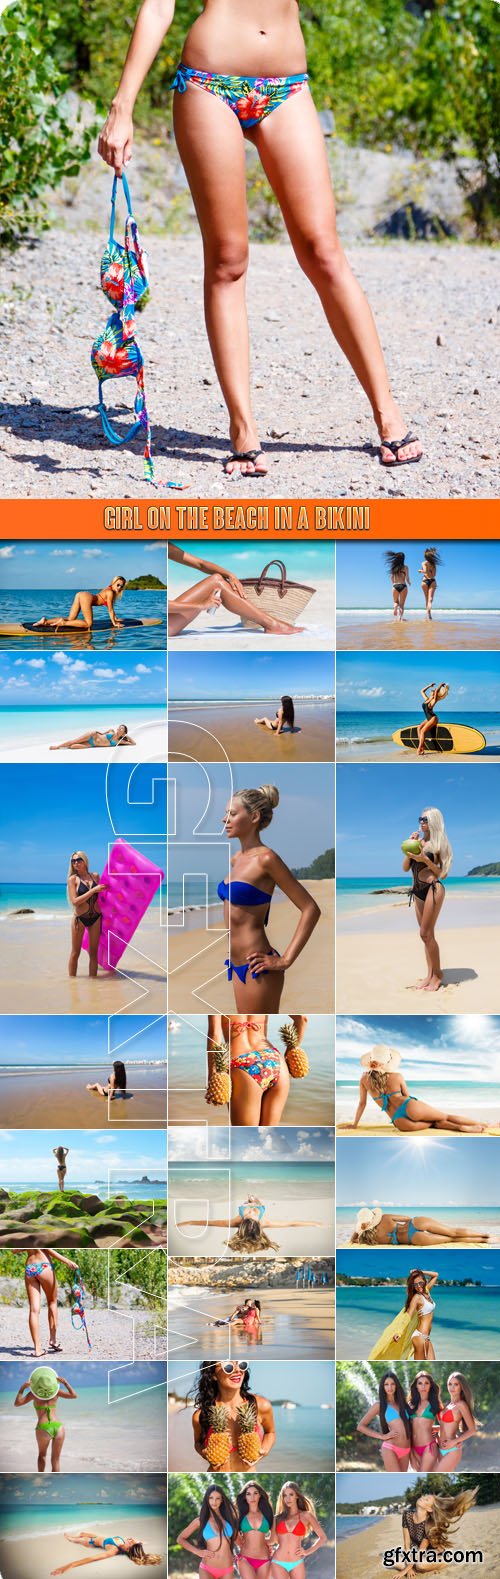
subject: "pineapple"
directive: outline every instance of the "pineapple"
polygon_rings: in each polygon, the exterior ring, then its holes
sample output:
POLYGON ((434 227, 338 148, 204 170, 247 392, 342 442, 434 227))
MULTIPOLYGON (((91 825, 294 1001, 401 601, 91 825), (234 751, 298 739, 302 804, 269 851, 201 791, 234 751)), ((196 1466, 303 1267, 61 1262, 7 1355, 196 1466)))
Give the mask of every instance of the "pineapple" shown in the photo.
POLYGON ((229 1048, 227 1043, 216 1044, 214 1049, 215 1061, 215 1067, 209 1078, 205 1101, 211 1105, 225 1105, 229 1104, 231 1093, 231 1084, 229 1070, 229 1048))
POLYGON ((211 1467, 215 1470, 222 1468, 229 1456, 231 1448, 231 1440, 227 1425, 227 1412, 223 1405, 214 1404, 210 1411, 210 1420, 211 1430, 205 1445, 205 1452, 211 1467))
POLYGON ((298 1046, 298 1035, 295 1027, 292 1022, 286 1022, 280 1029, 280 1034, 285 1044, 285 1059, 292 1078, 303 1078, 308 1075, 310 1066, 308 1056, 304 1049, 298 1046))
POLYGON ((261 1443, 256 1429, 257 1421, 257 1413, 253 1403, 243 1403, 237 1411, 238 1449, 240 1456, 246 1465, 250 1466, 258 1461, 261 1454, 261 1443))

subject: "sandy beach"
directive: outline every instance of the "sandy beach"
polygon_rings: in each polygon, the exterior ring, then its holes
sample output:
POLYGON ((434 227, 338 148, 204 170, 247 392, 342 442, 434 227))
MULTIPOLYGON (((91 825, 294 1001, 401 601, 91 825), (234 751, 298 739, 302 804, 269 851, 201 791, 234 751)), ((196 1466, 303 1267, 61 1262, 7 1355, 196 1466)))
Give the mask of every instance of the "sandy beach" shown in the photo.
MULTIPOLYGON (((72 1326, 70 1308, 58 1308, 58 1340, 63 1350, 57 1364, 61 1366, 69 1360, 92 1361, 162 1360, 167 1358, 166 1320, 149 1312, 133 1310, 128 1315, 122 1310, 91 1309, 91 1301, 86 1302, 86 1317, 92 1348, 88 1348, 84 1332, 72 1326)), ((28 1327, 26 1298, 24 1308, 2 1303, 0 1329, 0 1360, 33 1360, 33 1350, 28 1327)), ((46 1306, 42 1306, 41 1325, 42 1343, 48 1342, 48 1328, 46 1306)))
MULTIPOLYGON (((132 764, 145 761, 165 762, 167 754, 167 734, 166 719, 134 725, 131 708, 127 706, 125 710, 130 733, 136 742, 134 746, 122 747, 50 750, 51 745, 57 744, 58 736, 54 736, 53 720, 44 718, 43 712, 34 712, 25 716, 22 740, 9 736, 9 725, 5 715, 0 715, 2 727, 0 734, 0 762, 64 763, 113 763, 118 761, 132 764)), ((75 738, 89 730, 104 730, 114 727, 112 720, 117 711, 116 705, 104 713, 101 707, 89 705, 74 722, 74 732, 66 727, 64 738, 75 738)))
MULTIPOLYGON (((436 763, 447 764, 449 770, 450 764, 463 763, 498 763, 500 759, 500 745, 488 745, 481 752, 464 754, 457 752, 440 754, 433 752, 426 752, 421 756, 414 750, 398 746, 389 737, 386 742, 366 742, 342 746, 337 744, 336 753, 336 761, 344 763, 362 762, 411 763, 423 764, 436 763)), ((378 727, 375 719, 374 728, 378 727)))
MULTIPOLYGON (((46 1532, 36 1527, 31 1529, 30 1508, 26 1509, 26 1534, 0 1539, 0 1571, 3 1579, 35 1579, 48 1579, 56 1567, 89 1555, 82 1546, 71 1545, 64 1537, 64 1529, 76 1533, 87 1526, 94 1533, 105 1536, 116 1532, 110 1529, 110 1519, 103 1519, 101 1508, 98 1516, 86 1506, 81 1511, 80 1522, 75 1522, 76 1509, 53 1510, 52 1528, 46 1532)), ((167 1579, 168 1569, 166 1550, 167 1539, 166 1518, 145 1513, 139 1508, 131 1507, 127 1523, 117 1532, 126 1538, 133 1535, 142 1541, 146 1551, 162 1554, 162 1562, 154 1567, 158 1579, 167 1579)), ((114 1555, 113 1579, 129 1579, 133 1568, 127 1557, 114 1555)))
POLYGON ((404 1014, 457 1014, 472 1012, 495 1014, 500 1013, 500 982, 498 960, 498 930, 491 926, 438 927, 436 934, 439 943, 443 973, 443 986, 438 992, 417 991, 416 983, 423 974, 424 956, 416 925, 413 936, 382 931, 383 918, 379 913, 377 934, 354 931, 337 935, 337 1013, 404 1014))
POLYGON ((450 650, 486 651, 500 649, 500 620, 496 612, 484 610, 480 614, 455 618, 444 613, 429 621, 410 610, 402 622, 395 621, 389 611, 380 619, 363 617, 363 611, 336 610, 336 646, 339 651, 390 651, 398 652, 413 651, 436 652, 450 650))
POLYGON ((105 1086, 108 1076, 106 1061, 102 1060, 94 1066, 38 1071, 11 1073, 0 1072, 0 1103, 3 1125, 14 1128, 32 1128, 35 1109, 37 1129, 51 1129, 59 1123, 85 1129, 121 1128, 139 1124, 146 1128, 167 1124, 166 1068, 150 1067, 137 1074, 135 1084, 134 1071, 129 1071, 126 1097, 110 1101, 86 1090, 86 1084, 98 1082, 105 1086))
MULTIPOLYGON (((337 1548, 337 1579, 373 1579, 387 1571, 383 1563, 383 1554, 395 1549, 402 1541, 402 1524, 400 1515, 392 1514, 377 1522, 373 1520, 373 1526, 339 1540, 337 1548)), ((500 1504, 471 1509, 460 1522, 459 1533, 455 1536, 453 1544, 457 1549, 481 1550, 483 1554, 482 1573, 490 1579, 499 1574, 500 1524, 500 1504)), ((373 1495, 380 1495, 380 1489, 373 1490, 373 1477, 367 1478, 366 1499, 368 1506, 373 1495)), ((339 1498, 343 1494, 339 1482, 339 1498)))
MULTIPOLYGON (((334 1289, 288 1290, 274 1288, 260 1292, 262 1337, 258 1342, 245 1332, 242 1323, 232 1324, 232 1347, 243 1355, 258 1346, 259 1357, 270 1359, 307 1359, 334 1360, 334 1289)), ((180 1358, 185 1353, 196 1359, 213 1358, 226 1359, 228 1350, 228 1327, 214 1327, 213 1322, 227 1318, 239 1302, 231 1291, 209 1290, 194 1286, 188 1290, 171 1288, 169 1294, 169 1354, 180 1358)))
MULTIPOLYGON (((386 1125, 375 1124, 371 1125, 362 1123, 354 1129, 346 1123, 337 1123, 336 1128, 337 1134, 350 1138, 387 1136, 395 1133, 394 1128, 390 1122, 386 1125)), ((500 1136, 500 1124, 485 1125, 484 1134, 486 1136, 500 1136)), ((422 1135, 427 1135, 440 1133, 437 1127, 429 1126, 417 1132, 422 1135)), ((461 1134, 460 1139, 472 1138, 465 1134, 461 1134)), ((454 1110, 450 1102, 450 1110, 454 1110)))
MULTIPOLYGON (((176 1014, 206 1008, 213 1011, 235 1011, 233 986, 228 982, 224 961, 228 954, 228 938, 225 932, 210 933, 196 926, 191 930, 171 931, 169 942, 170 1010, 176 1014)), ((332 878, 319 881, 307 881, 305 886, 321 908, 321 917, 311 939, 293 966, 286 972, 280 1010, 281 1014, 306 1011, 334 1013, 334 900, 335 886, 332 878)), ((272 919, 270 923, 270 942, 274 948, 284 949, 296 926, 298 913, 287 899, 273 902, 272 919)), ((9 1012, 6 1003, 3 1012, 9 1012)))
POLYGON ((149 915, 143 920, 125 951, 115 973, 99 970, 96 980, 88 977, 88 957, 82 950, 78 977, 71 979, 67 973, 70 938, 70 916, 58 916, 44 921, 37 914, 22 916, 3 915, 1 927, 0 993, 3 1014, 18 1013, 21 1004, 25 1013, 86 1015, 125 1012, 163 1014, 165 1010, 166 950, 166 930, 160 927, 159 911, 155 911, 155 920, 149 915))
MULTIPOLYGON (((278 1248, 277 1253, 272 1249, 258 1253, 260 1258, 272 1260, 275 1255, 316 1256, 328 1256, 334 1253, 334 1208, 333 1195, 309 1198, 307 1192, 307 1176, 305 1176, 303 1199, 272 1199, 267 1202, 267 1212, 271 1221, 285 1222, 292 1220, 300 1226, 268 1228, 267 1232, 278 1248), (309 1225, 318 1222, 318 1227, 309 1225)), ((197 1254, 205 1256, 233 1256, 227 1242, 235 1232, 221 1227, 177 1226, 187 1219, 203 1217, 202 1202, 177 1195, 176 1168, 169 1169, 169 1186, 171 1207, 168 1242, 170 1256, 197 1254)), ((223 1202, 215 1201, 210 1210, 212 1217, 223 1218, 223 1202)), ((332 1186, 333 1193, 333 1170, 331 1170, 332 1186)), ((234 1216, 237 1211, 237 1202, 234 1208, 234 1216)))
POLYGON ((334 698, 329 701, 295 701, 296 725, 294 731, 286 730, 279 735, 263 726, 255 725, 255 717, 275 718, 276 702, 239 702, 224 700, 219 704, 199 707, 172 702, 169 711, 169 742, 170 756, 189 754, 193 746, 193 725, 197 730, 196 740, 198 757, 203 761, 221 761, 221 745, 231 761, 287 763, 319 761, 332 762, 335 756, 334 698))
MULTIPOLYGON (((212 651, 235 650, 242 652, 263 652, 278 644, 283 650, 332 651, 334 643, 334 583, 333 578, 317 583, 316 591, 297 620, 293 632, 285 636, 272 636, 262 630, 249 628, 223 607, 212 613, 201 613, 179 636, 169 637, 169 647, 172 652, 179 652, 184 649, 212 651)), ((181 591, 197 584, 201 576, 189 569, 181 591)), ((291 621, 284 607, 283 618, 291 621)))

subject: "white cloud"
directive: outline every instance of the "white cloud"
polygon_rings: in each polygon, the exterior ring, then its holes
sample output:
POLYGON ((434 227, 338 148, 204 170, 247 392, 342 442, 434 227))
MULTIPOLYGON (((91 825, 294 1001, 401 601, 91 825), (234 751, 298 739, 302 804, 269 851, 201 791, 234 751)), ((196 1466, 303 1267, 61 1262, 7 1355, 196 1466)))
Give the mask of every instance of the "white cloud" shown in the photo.
POLYGON ((367 698, 377 698, 383 696, 385 693, 383 687, 359 687, 359 694, 367 698))
POLYGON ((120 668, 115 669, 108 667, 101 666, 94 668, 93 673, 94 677, 100 679, 114 679, 115 677, 124 675, 125 671, 120 668))
POLYGON ((74 557, 75 550, 71 548, 66 548, 60 549, 58 548, 52 551, 52 557, 74 557))
POLYGON ((139 682, 139 676, 127 676, 117 682, 121 685, 126 685, 126 686, 138 684, 139 682))
POLYGON ((23 552, 25 556, 33 556, 36 554, 36 550, 33 548, 28 548, 23 551, 23 552))
POLYGON ((142 663, 138 663, 135 667, 136 667, 136 674, 148 674, 150 671, 150 667, 142 663))
POLYGON ((0 549, 0 559, 8 559, 12 557, 14 553, 14 549, 13 545, 5 546, 0 549))
POLYGON ((103 551, 98 547, 91 547, 83 550, 83 558, 87 558, 101 557, 103 551))
POLYGON ((43 669, 45 666, 45 659, 41 658, 38 659, 34 658, 26 661, 26 666, 35 669, 43 669))
POLYGON ((0 1130, 0 1138, 10 1143, 13 1139, 13 1132, 9 1132, 8 1130, 0 1130))
POLYGON ((52 661, 57 665, 64 670, 65 675, 69 676, 78 673, 87 673, 87 665, 83 660, 70 658, 67 653, 63 652, 53 654, 52 661))

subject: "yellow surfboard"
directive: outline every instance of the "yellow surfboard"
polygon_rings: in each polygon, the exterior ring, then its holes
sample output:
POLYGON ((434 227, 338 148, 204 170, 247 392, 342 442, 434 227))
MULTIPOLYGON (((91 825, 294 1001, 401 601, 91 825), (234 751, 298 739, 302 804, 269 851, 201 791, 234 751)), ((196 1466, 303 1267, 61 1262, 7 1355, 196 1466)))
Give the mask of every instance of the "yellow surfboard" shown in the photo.
MULTIPOLYGON (((424 752, 437 755, 454 753, 467 754, 482 751, 486 745, 486 739, 482 732, 471 726, 452 723, 446 725, 439 723, 434 730, 424 738, 424 752)), ((418 725, 411 725, 395 732, 392 736, 394 742, 408 749, 417 751, 419 746, 418 725)))

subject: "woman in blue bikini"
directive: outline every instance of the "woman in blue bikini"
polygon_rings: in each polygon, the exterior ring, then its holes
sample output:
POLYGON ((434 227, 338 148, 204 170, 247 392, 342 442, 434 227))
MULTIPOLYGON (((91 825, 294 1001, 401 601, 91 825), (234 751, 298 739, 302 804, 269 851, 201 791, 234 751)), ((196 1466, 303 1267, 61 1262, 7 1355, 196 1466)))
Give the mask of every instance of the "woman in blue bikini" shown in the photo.
POLYGON ((235 1505, 217 1485, 210 1485, 205 1493, 197 1516, 177 1535, 177 1543, 184 1551, 192 1553, 200 1561, 199 1572, 200 1579, 205 1579, 206 1574, 211 1579, 231 1579, 235 1573, 233 1551, 238 1524, 238 1516, 235 1505), (198 1543, 203 1540, 203 1547, 198 1543))
POLYGON ((467 1134, 482 1134, 486 1126, 455 1114, 445 1113, 409 1093, 404 1078, 399 1072, 400 1055, 398 1050, 379 1044, 363 1055, 360 1061, 366 1072, 360 1077, 359 1100, 352 1127, 356 1129, 367 1105, 368 1096, 372 1099, 394 1127, 402 1132, 415 1133, 429 1128, 467 1134))
POLYGON ((229 839, 239 839, 241 849, 232 860, 229 879, 219 882, 218 894, 224 905, 224 920, 229 932, 230 954, 226 961, 228 981, 232 981, 237 1010, 273 1012, 279 1008, 284 982, 284 974, 303 951, 322 913, 316 903, 278 855, 261 843, 261 833, 270 823, 280 797, 276 786, 265 784, 257 788, 237 790, 226 808, 224 827, 229 839), (271 947, 266 932, 273 892, 276 886, 300 912, 300 918, 291 940, 282 954, 271 947))
POLYGON ((462 1227, 453 1228, 427 1216, 415 1215, 411 1218, 403 1214, 384 1213, 379 1206, 371 1208, 364 1207, 357 1213, 356 1228, 349 1243, 367 1246, 409 1246, 413 1244, 417 1247, 437 1246, 464 1240, 474 1243, 488 1243, 490 1235, 462 1227))
POLYGON ((138 1541, 133 1537, 109 1536, 104 1537, 98 1534, 85 1532, 75 1535, 64 1532, 65 1539, 72 1543, 96 1550, 96 1556, 78 1559, 58 1567, 51 1572, 53 1576, 61 1575, 70 1570, 82 1566, 119 1556, 125 1556, 133 1563, 138 1566, 158 1565, 164 1559, 159 1555, 145 1552, 142 1542, 138 1541))
POLYGON ((276 1544, 271 1566, 271 1579, 283 1579, 284 1574, 293 1574, 295 1579, 305 1579, 306 1570, 304 1557, 313 1554, 326 1544, 327 1537, 317 1519, 313 1500, 302 1491, 296 1482, 287 1481, 282 1487, 277 1497, 275 1521, 272 1534, 276 1544), (305 1555, 303 1543, 310 1534, 316 1535, 316 1540, 308 1546, 305 1555))
MULTIPOLYGON (((231 5, 225 0, 208 0, 189 32, 175 79, 174 130, 203 236, 205 268, 205 319, 215 368, 229 415, 232 453, 225 465, 228 474, 256 475, 266 471, 251 403, 246 287, 248 240, 245 170, 245 137, 254 144, 279 204, 297 260, 317 292, 331 330, 367 396, 380 439, 379 458, 383 465, 413 463, 421 458, 423 448, 410 432, 391 391, 381 347, 368 302, 348 263, 337 237, 335 207, 324 139, 308 85, 305 50, 296 0, 243 0, 231 5)), ((137 95, 172 23, 176 0, 143 0, 119 86, 98 143, 100 156, 120 174, 132 156, 133 112, 137 95)))
POLYGON ((63 742, 55 746, 51 746, 49 750, 67 749, 76 750, 104 748, 111 749, 115 747, 133 746, 137 743, 129 736, 126 724, 121 724, 106 731, 97 729, 91 732, 87 731, 79 737, 63 742))

